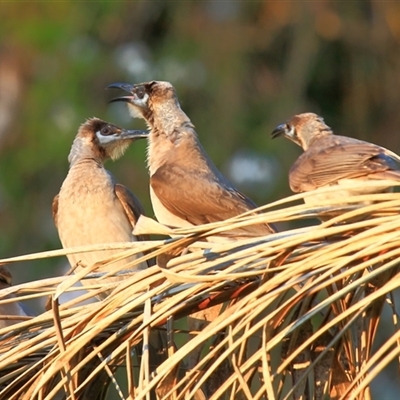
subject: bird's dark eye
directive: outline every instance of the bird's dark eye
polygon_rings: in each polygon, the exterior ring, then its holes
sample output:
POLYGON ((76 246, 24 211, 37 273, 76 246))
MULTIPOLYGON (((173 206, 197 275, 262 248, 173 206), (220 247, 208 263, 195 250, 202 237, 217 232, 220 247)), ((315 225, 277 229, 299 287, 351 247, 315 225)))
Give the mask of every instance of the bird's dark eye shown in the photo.
POLYGON ((139 87, 136 92, 136 94, 139 99, 143 99, 143 98, 145 94, 145 89, 143 87, 139 87))
POLYGON ((291 133, 293 135, 297 134, 296 133, 296 131, 294 127, 294 126, 291 125, 286 123, 286 124, 282 125, 284 126, 284 132, 285 130, 286 134, 291 133))
POLYGON ((106 126, 102 128, 101 131, 101 135, 106 136, 107 136, 111 134, 112 134, 112 130, 107 126, 106 126))

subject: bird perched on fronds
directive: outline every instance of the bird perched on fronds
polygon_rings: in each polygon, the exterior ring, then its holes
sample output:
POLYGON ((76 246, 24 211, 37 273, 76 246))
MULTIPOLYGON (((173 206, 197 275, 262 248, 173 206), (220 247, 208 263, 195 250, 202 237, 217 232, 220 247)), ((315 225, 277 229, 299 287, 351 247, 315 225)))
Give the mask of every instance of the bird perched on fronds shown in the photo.
MULTIPOLYGON (((139 138, 147 137, 147 132, 125 130, 97 118, 91 118, 81 125, 72 146, 69 156, 70 168, 67 176, 53 202, 53 216, 63 247, 69 247, 116 242, 134 242, 148 238, 132 234, 138 218, 145 213, 141 203, 125 186, 118 184, 112 174, 104 168, 104 162, 108 159, 116 159, 123 155, 129 144, 139 138)), ((144 254, 140 253, 112 263, 112 267, 108 265, 102 265, 95 272, 104 274, 110 272, 110 268, 119 269, 120 275, 105 278, 110 284, 111 288, 100 296, 101 299, 110 294, 112 288, 117 282, 123 280, 126 276, 146 268, 152 264, 152 260, 137 264, 133 267, 129 265, 144 254)), ((152 329, 145 351, 149 351, 150 370, 153 371, 168 358, 166 347, 167 343, 166 332, 152 329)), ((121 250, 100 250, 97 251, 67 255, 71 265, 79 270, 116 254, 121 250)), ((174 377, 172 373, 167 379, 159 383, 156 392, 168 391, 174 382, 174 377)), ((96 277, 82 281, 84 286, 100 281, 96 277)), ((139 348, 138 354, 143 354, 139 348)))
MULTIPOLYGON (((153 81, 138 84, 114 83, 108 87, 122 89, 130 94, 112 100, 126 102, 132 117, 144 119, 150 130, 148 140, 148 166, 150 177, 150 195, 153 208, 157 220, 164 225, 183 228, 226 220, 257 208, 256 204, 232 185, 215 166, 201 145, 192 122, 181 108, 175 88, 169 82, 153 81)), ((216 241, 236 240, 251 237, 265 236, 275 232, 275 227, 266 223, 259 223, 229 230, 206 239, 216 241)), ((222 305, 217 305, 195 313, 188 318, 188 329, 194 331, 200 331, 219 315, 222 305)), ((220 368, 206 388, 206 392, 209 396, 226 378, 225 373, 230 370, 230 365, 225 365, 220 368)), ((188 368, 195 368, 200 356, 201 348, 195 348, 188 359, 188 368)), ((157 260, 158 264, 167 264, 168 260, 157 260)))
POLYGON ((292 192, 305 192, 312 191, 329 186, 336 186, 337 190, 326 193, 305 197, 306 202, 313 205, 317 205, 322 201, 333 199, 342 199, 344 203, 352 195, 380 193, 392 191, 393 185, 400 182, 400 157, 393 152, 380 146, 350 137, 335 135, 332 130, 324 121, 322 117, 312 113, 304 113, 293 116, 285 123, 278 126, 272 131, 272 137, 284 136, 300 146, 304 151, 291 167, 289 174, 289 182, 292 192), (368 185, 372 181, 381 181, 382 185, 378 186, 368 185))
MULTIPOLYGON (((70 164, 69 171, 61 187, 59 194, 55 196, 52 207, 54 220, 63 248, 95 244, 103 244, 117 242, 134 242, 144 238, 134 236, 132 232, 139 216, 145 212, 139 200, 125 186, 118 184, 112 174, 104 168, 104 162, 108 159, 118 159, 132 142, 138 138, 147 136, 145 132, 135 132, 125 130, 97 118, 91 118, 81 125, 73 143, 68 159, 70 164)), ((97 262, 117 254, 120 250, 101 250, 89 252, 69 254, 68 258, 72 268, 76 267, 78 271, 97 262)), ((140 254, 113 263, 113 268, 125 266, 128 271, 121 270, 126 273, 144 269, 148 266, 148 262, 143 262, 131 269, 128 264, 139 258, 140 254)), ((106 279, 111 285, 125 277, 123 275, 106 279)), ((108 273, 110 266, 100 266, 96 273, 108 273)), ((85 279, 82 285, 96 283, 96 280, 85 279)))
MULTIPOLYGON (((235 188, 222 174, 207 155, 201 144, 191 121, 181 108, 175 89, 169 82, 153 81, 139 84, 115 83, 108 86, 111 88, 121 88, 130 94, 111 101, 123 101, 127 103, 129 111, 133 117, 144 119, 150 129, 148 140, 148 167, 150 175, 150 192, 152 205, 155 215, 160 223, 175 227, 187 227, 225 220, 256 208, 255 203, 235 188)), ((231 239, 255 236, 263 236, 275 232, 275 228, 268 224, 259 224, 240 228, 223 234, 231 239)))

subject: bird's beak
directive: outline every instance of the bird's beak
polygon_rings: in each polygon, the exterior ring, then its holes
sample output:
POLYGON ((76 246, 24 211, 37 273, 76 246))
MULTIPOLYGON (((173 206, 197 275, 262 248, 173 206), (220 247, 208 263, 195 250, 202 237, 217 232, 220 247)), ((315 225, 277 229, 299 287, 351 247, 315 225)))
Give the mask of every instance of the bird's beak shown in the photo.
POLYGON ((128 83, 124 83, 118 82, 117 83, 113 83, 107 86, 107 89, 112 88, 116 88, 121 89, 127 92, 131 93, 134 87, 134 85, 128 83))
POLYGON ((129 112, 133 118, 142 118, 146 119, 145 116, 149 110, 149 95, 146 91, 144 84, 113 83, 107 87, 110 88, 117 88, 129 92, 129 96, 122 96, 111 100, 110 102, 122 101, 127 103, 129 112))
POLYGON ((150 133, 146 130, 127 130, 123 129, 118 137, 121 140, 133 139, 134 140, 144 138, 148 138, 149 134, 150 133))
POLYGON ((133 93, 134 85, 127 83, 122 83, 116 82, 118 83, 113 83, 107 86, 107 89, 112 88, 122 89, 123 90, 131 94, 130 96, 123 96, 110 100, 110 102, 124 101, 125 102, 132 102, 134 99, 133 93))
POLYGON ((271 135, 273 139, 278 137, 281 136, 287 136, 289 131, 288 128, 287 124, 280 124, 272 131, 271 135))

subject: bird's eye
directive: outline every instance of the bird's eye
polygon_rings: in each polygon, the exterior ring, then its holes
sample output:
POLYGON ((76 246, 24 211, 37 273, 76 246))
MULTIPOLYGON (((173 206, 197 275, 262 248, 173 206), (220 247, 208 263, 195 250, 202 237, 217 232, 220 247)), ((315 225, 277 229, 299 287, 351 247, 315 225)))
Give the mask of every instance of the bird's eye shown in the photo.
POLYGON ((145 92, 144 88, 139 88, 136 93, 138 98, 140 99, 144 99, 143 98, 145 94, 145 92))
POLYGON ((297 137, 297 132, 294 125, 292 125, 286 124, 286 130, 288 134, 289 135, 293 137, 297 137))
POLYGON ((112 133, 110 128, 107 126, 106 126, 102 128, 101 131, 101 135, 106 136, 111 134, 112 133))

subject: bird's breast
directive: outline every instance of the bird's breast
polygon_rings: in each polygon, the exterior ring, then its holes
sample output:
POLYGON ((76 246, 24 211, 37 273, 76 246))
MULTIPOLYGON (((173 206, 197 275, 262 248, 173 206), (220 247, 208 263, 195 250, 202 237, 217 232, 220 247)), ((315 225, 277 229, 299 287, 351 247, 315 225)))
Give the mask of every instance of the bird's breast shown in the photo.
POLYGON ((99 173, 74 174, 70 174, 64 182, 60 191, 58 203, 58 211, 57 220, 59 235, 64 247, 77 246, 89 244, 106 243, 121 241, 130 241, 135 240, 132 234, 132 228, 119 201, 114 192, 114 183, 108 173, 101 171, 96 171, 99 173))

